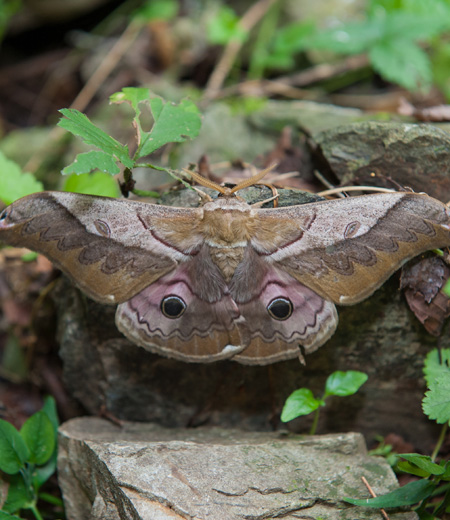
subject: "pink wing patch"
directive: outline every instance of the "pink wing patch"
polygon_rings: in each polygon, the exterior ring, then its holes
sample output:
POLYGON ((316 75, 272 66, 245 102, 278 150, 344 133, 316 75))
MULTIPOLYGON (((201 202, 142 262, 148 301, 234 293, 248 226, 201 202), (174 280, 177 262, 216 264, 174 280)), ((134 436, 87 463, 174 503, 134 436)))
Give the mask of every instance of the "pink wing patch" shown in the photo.
POLYGON ((186 361, 209 362, 231 357, 243 350, 248 344, 250 340, 244 321, 236 304, 225 291, 217 301, 206 301, 198 296, 196 288, 197 282, 189 276, 189 266, 187 262, 146 288, 128 301, 118 306, 116 314, 116 323, 120 331, 132 341, 148 350, 164 355, 186 361))

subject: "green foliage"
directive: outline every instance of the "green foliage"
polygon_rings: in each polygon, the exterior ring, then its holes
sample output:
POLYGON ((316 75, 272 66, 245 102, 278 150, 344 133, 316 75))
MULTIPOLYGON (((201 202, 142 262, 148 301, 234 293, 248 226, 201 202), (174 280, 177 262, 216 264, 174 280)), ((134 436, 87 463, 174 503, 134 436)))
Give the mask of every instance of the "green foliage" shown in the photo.
POLYGON ((424 373, 427 382, 428 388, 422 403, 424 413, 431 419, 440 424, 448 423, 450 420, 450 349, 443 349, 439 351, 436 348, 427 355, 425 362, 424 373))
POLYGON ((111 175, 98 171, 93 173, 75 174, 68 176, 64 184, 64 191, 77 193, 81 193, 93 195, 99 195, 112 197, 116 197, 119 195, 119 191, 117 183, 111 175))
POLYGON ((169 103, 154 95, 146 88, 134 88, 130 87, 112 95, 109 100, 115 104, 128 103, 134 112, 133 125, 136 131, 137 148, 131 158, 128 146, 122 144, 95 125, 81 112, 71 109, 61 109, 63 117, 58 124, 83 140, 86 144, 94 146, 99 149, 79 154, 73 163, 62 170, 64 174, 73 174, 66 184, 65 189, 69 191, 113 196, 117 195, 117 189, 112 186, 112 182, 106 180, 105 174, 111 176, 120 173, 120 164, 129 171, 136 167, 149 167, 155 169, 162 169, 172 175, 173 171, 140 161, 168 143, 182 142, 197 136, 201 126, 201 116, 195 104, 185 98, 178 104, 169 103), (142 119, 144 107, 148 109, 152 115, 153 123, 149 131, 145 131, 142 119), (74 177, 84 175, 91 172, 96 172, 94 176, 77 179, 74 177))
POLYGON ((427 456, 415 453, 398 455, 402 460, 397 462, 398 470, 420 477, 420 480, 413 481, 387 494, 375 498, 361 499, 345 498, 344 500, 355 505, 378 508, 385 508, 417 505, 415 510, 421 520, 433 520, 446 512, 450 512, 450 461, 443 460, 438 464, 434 460, 444 440, 450 418, 450 349, 435 349, 427 355, 423 371, 429 389, 426 393, 423 403, 423 408, 428 417, 444 425, 438 442, 432 456, 427 456), (430 498, 434 498, 430 504, 430 498), (440 500, 435 499, 442 496, 440 500))
POLYGON ((6 421, 0 419, 0 468, 4 473, 3 479, 8 482, 8 494, 0 513, 0 519, 17 518, 11 515, 18 512, 22 509, 30 509, 37 520, 42 518, 37 508, 40 488, 56 470, 56 438, 58 423, 55 401, 52 397, 47 397, 41 410, 32 415, 24 424, 19 432, 15 427, 6 421))
POLYGON ((330 375, 327 379, 324 392, 322 398, 315 398, 311 390, 306 388, 302 388, 295 391, 288 397, 282 410, 281 419, 284 423, 290 421, 300 416, 308 415, 315 411, 316 413, 310 434, 314 434, 316 430, 319 416, 319 411, 320 407, 325 406, 325 399, 330 396, 347 396, 352 395, 357 392, 362 385, 368 380, 368 375, 358 371, 336 371, 330 375))
MULTIPOLYGON (((387 80, 398 84, 410 90, 430 87, 434 80, 450 98, 450 83, 448 71, 449 44, 442 37, 450 28, 450 2, 446 0, 434 0, 428 3, 421 0, 370 0, 368 4, 365 20, 346 23, 331 29, 319 30, 314 22, 304 20, 286 24, 279 23, 279 4, 275 4, 266 14, 257 30, 255 41, 251 41, 249 48, 249 77, 253 78, 262 77, 264 69, 279 70, 294 70, 299 54, 303 51, 318 49, 346 55, 366 53, 374 70, 387 80)), ((235 29, 239 27, 239 18, 231 7, 223 7, 211 21, 208 27, 209 42, 225 45, 237 38, 235 29)))
POLYGON ((179 8, 178 2, 175 0, 146 0, 136 13, 136 17, 142 19, 146 22, 156 20, 169 20, 173 19, 176 15, 179 8))
POLYGON ((42 191, 43 187, 42 183, 36 180, 32 174, 28 173, 22 173, 21 169, 17 163, 6 158, 2 152, 0 152, 0 169, 1 173, 0 178, 0 199, 7 205, 21 197, 35 192, 42 191))
POLYGON ((3 39, 6 29, 11 18, 15 13, 19 11, 22 5, 21 0, 0 0, 0 40, 3 39))
POLYGON ((232 40, 245 41, 248 35, 248 34, 239 24, 240 19, 232 8, 224 5, 220 7, 216 15, 207 22, 207 38, 210 43, 218 45, 225 45, 232 40))

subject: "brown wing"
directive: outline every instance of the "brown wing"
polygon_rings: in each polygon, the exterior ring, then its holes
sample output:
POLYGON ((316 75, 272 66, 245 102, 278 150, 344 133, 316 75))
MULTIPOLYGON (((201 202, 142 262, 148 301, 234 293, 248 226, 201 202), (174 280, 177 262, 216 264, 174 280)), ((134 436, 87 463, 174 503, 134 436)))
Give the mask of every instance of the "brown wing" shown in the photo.
POLYGON ((422 194, 400 193, 388 193, 321 202, 286 208, 258 211, 259 226, 252 240, 252 245, 259 254, 287 272, 325 298, 340 304, 354 304, 368 297, 396 270, 407 260, 427 250, 450 245, 450 209, 441 202, 422 194))
POLYGON ((0 215, 0 240, 8 244, 23 246, 41 253, 46 256, 73 279, 79 287, 95 300, 105 303, 115 303, 125 301, 196 253, 202 242, 202 236, 196 231, 202 210, 173 208, 110 198, 59 192, 43 192, 25 197, 13 203, 0 215))

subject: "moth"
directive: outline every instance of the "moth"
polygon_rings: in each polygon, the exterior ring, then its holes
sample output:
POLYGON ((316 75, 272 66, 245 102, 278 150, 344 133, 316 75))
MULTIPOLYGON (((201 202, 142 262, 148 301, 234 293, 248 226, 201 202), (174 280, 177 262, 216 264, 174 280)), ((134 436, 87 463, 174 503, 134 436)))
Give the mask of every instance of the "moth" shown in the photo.
POLYGON ((426 195, 403 192, 359 196, 281 208, 263 209, 258 205, 249 205, 236 195, 237 191, 259 181, 260 175, 229 189, 196 176, 197 181, 218 191, 220 196, 198 208, 173 207, 95 196, 57 192, 44 192, 30 195, 11 204, 0 216, 0 240, 8 244, 26 247, 46 255, 90 297, 105 304, 117 304, 116 323, 120 331, 133 342, 152 352, 190 362, 208 362, 229 358, 245 364, 261 365, 302 356, 316 350, 331 337, 337 327, 338 319, 335 305, 353 305, 370 296, 401 264, 426 250, 450 245, 450 211, 446 205, 426 195))

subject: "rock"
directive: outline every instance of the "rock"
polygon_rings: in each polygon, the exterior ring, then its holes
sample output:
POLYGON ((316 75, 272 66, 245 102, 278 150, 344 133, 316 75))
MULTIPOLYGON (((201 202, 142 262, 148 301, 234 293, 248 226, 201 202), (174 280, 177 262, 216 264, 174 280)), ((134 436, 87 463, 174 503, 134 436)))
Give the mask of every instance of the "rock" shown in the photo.
MULTIPOLYGON (((347 496, 362 498, 370 497, 361 479, 364 475, 377 494, 383 494, 397 487, 396 477, 384 459, 367 455, 362 435, 355 433, 309 437, 272 433, 250 432, 216 429, 165 429, 155 424, 125 423, 122 428, 99 418, 76 418, 62 425, 59 434, 58 472, 68 520, 103 519, 163 520, 202 519, 220 520, 277 518, 294 519, 379 519, 378 510, 350 506, 340 499, 347 496)), ((391 520, 412 520, 417 517, 414 513, 390 514, 391 520)))
POLYGON ((337 177, 342 185, 355 184, 387 187, 397 189, 398 185, 411 188, 418 193, 422 191, 447 203, 450 198, 450 133, 431 125, 376 122, 360 122, 329 129, 314 135, 314 141, 319 147, 319 162, 326 165, 337 177))

